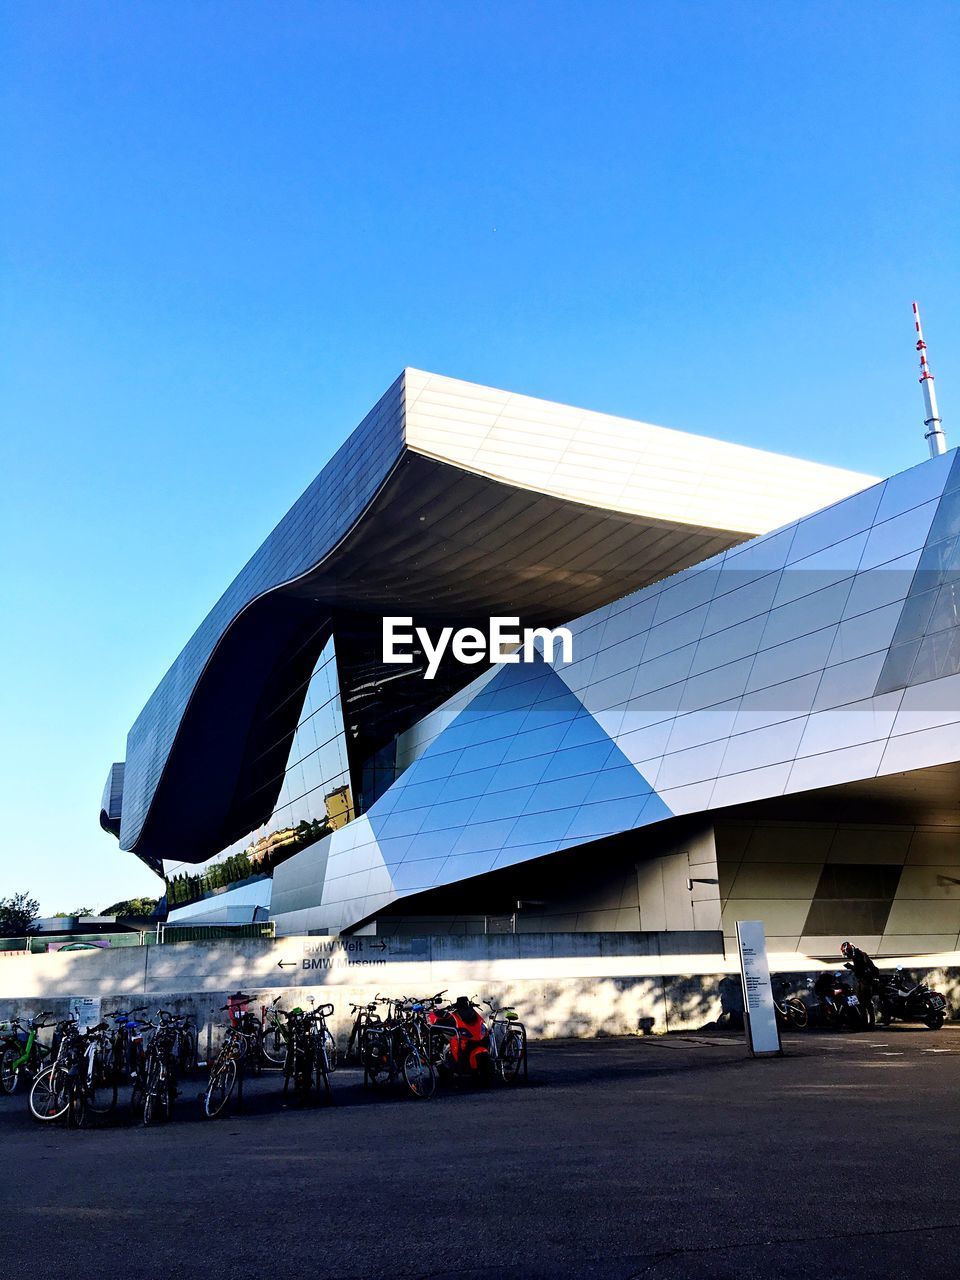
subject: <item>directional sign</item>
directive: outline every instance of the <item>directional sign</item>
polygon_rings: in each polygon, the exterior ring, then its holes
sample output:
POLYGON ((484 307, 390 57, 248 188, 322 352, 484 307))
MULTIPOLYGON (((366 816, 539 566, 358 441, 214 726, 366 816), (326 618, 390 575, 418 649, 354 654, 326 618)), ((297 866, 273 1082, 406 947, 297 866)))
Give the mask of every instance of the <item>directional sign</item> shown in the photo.
POLYGON ((762 921, 738 921, 736 926, 744 997, 744 1018, 749 1050, 755 1056, 779 1055, 782 1051, 773 997, 766 951, 764 927, 762 921))
POLYGON ((289 961, 281 960, 278 962, 278 966, 282 969, 285 967, 298 967, 298 961, 289 961))

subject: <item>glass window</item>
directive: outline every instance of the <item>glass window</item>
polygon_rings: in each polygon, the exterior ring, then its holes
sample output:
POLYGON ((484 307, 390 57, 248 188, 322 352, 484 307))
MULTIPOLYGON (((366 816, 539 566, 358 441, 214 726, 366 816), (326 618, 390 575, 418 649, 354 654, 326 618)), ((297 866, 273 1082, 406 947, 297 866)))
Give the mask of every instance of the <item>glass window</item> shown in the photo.
POLYGON ((905 601, 893 639, 893 645, 902 644, 910 640, 921 638, 927 629, 927 625, 937 599, 937 591, 933 590, 917 595, 912 595, 905 601))
POLYGON ((915 508, 874 527, 870 533, 860 566, 861 571, 884 564, 892 559, 924 546, 930 532, 930 523, 937 504, 933 501, 915 508))
POLYGON ((960 534, 960 487, 949 493, 945 493, 940 502, 929 532, 929 541, 932 542, 954 537, 960 534))
POLYGON ((929 543, 923 550, 911 590, 919 592, 934 588, 942 583, 960 575, 960 537, 956 536, 951 538, 929 543))
POLYGON ((960 670, 960 628, 950 628, 927 636, 920 645, 913 671, 911 683, 918 683, 955 674, 960 670))
POLYGON ((911 673, 920 647, 920 640, 916 639, 891 649, 885 661, 876 690, 877 695, 906 687, 910 682, 911 673))
POLYGON ((797 561, 868 528, 873 524, 883 491, 883 485, 876 485, 806 518, 799 523, 789 552, 789 562, 797 561))
POLYGON ((960 626, 960 581, 942 586, 940 590, 930 616, 926 631, 931 633, 948 628, 960 626))

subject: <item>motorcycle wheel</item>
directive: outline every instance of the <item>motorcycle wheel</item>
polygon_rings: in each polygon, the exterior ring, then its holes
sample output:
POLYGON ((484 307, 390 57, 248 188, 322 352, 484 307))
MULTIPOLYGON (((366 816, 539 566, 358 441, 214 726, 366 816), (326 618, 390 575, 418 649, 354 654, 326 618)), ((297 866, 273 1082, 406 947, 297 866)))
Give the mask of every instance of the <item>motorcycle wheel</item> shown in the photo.
POLYGON ((925 1016, 924 1021, 927 1027, 932 1030, 940 1030, 944 1021, 944 1015, 941 1011, 935 1013, 929 1013, 925 1016))

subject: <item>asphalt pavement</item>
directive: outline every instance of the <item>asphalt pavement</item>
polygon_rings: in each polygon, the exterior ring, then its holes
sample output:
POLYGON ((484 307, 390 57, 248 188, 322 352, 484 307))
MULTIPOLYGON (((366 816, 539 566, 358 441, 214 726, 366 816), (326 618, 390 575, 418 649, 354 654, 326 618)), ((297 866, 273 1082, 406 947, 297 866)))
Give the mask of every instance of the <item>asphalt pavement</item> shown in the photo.
POLYGON ((529 1084, 497 1089, 447 1088, 428 1102, 364 1089, 357 1071, 337 1071, 333 1107, 282 1106, 276 1074, 247 1082, 243 1110, 212 1122, 200 1119, 197 1082, 184 1082, 173 1121, 156 1129, 133 1125, 123 1104, 114 1120, 78 1132, 31 1121, 24 1096, 0 1100, 0 1139, 4 1168, 0 1186, 0 1257, 8 1272, 56 1279, 100 1273, 144 1277, 318 1277, 322 1280, 554 1280, 793 1277, 935 1278, 960 1276, 959 1026, 935 1032, 896 1026, 866 1033, 792 1035, 781 1059, 752 1060, 738 1036, 702 1034, 532 1043, 529 1084))

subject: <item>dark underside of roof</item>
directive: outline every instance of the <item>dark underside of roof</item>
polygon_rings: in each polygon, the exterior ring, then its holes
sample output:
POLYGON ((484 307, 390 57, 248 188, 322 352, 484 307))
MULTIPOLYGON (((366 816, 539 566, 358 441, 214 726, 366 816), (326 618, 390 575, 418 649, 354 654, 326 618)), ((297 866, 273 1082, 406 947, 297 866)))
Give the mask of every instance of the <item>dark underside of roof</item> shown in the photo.
POLYGON ((433 682, 422 680, 422 662, 406 668, 381 664, 382 615, 413 616, 416 625, 486 625, 489 616, 518 616, 522 625, 558 625, 723 550, 749 535, 676 525, 598 509, 518 488, 406 451, 370 507, 343 541, 313 570, 293 584, 275 588, 248 606, 226 631, 193 692, 134 852, 152 863, 163 856, 200 863, 268 819, 276 803, 282 771, 302 707, 310 671, 330 633, 334 635, 354 787, 363 760, 479 674, 482 668, 446 662, 433 682))

